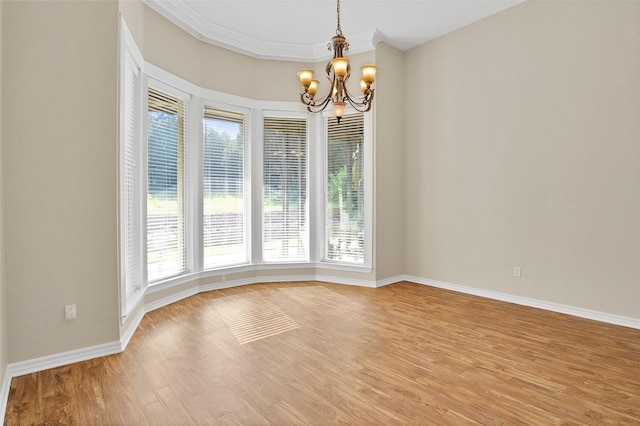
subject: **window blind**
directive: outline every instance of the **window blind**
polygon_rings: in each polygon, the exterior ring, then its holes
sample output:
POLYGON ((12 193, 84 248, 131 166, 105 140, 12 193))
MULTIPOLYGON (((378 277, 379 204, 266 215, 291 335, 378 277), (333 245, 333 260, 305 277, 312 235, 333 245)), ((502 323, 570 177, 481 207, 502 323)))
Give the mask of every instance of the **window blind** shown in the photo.
POLYGON ((184 131, 185 109, 183 101, 149 87, 148 98, 148 182, 147 205, 147 259, 148 281, 152 282, 178 275, 186 270, 184 195, 184 153, 185 135, 184 131))
POLYGON ((141 240, 141 223, 140 216, 141 204, 139 162, 139 145, 138 132, 139 126, 137 118, 138 110, 137 90, 139 83, 139 69, 131 57, 127 53, 124 57, 123 92, 122 106, 123 110, 122 117, 123 134, 122 149, 122 196, 123 204, 122 209, 123 245, 122 249, 123 255, 124 289, 126 296, 130 295, 136 290, 142 288, 141 240))
POLYGON ((305 119, 280 118, 266 117, 264 121, 263 178, 263 261, 299 261, 308 259, 307 181, 307 127, 305 119))
POLYGON ((326 181, 325 246, 325 259, 335 261, 360 264, 364 263, 364 220, 365 216, 364 203, 363 145, 364 137, 364 114, 344 115, 339 125, 335 117, 327 118, 326 181))
POLYGON ((246 238, 245 161, 245 114, 221 110, 205 106, 204 111, 203 199, 203 265, 205 269, 215 267, 246 262, 248 259, 246 238))

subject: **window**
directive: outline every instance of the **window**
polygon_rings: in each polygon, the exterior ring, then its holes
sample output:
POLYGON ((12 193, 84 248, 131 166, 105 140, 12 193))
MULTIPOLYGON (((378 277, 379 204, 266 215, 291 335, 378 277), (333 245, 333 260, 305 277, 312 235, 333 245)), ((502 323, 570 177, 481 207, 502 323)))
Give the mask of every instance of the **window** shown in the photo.
POLYGON ((326 179, 325 246, 325 260, 359 264, 364 264, 365 256, 364 242, 365 228, 364 171, 364 118, 363 114, 344 115, 339 125, 335 117, 327 118, 326 173, 326 179))
POLYGON ((123 267, 125 287, 126 298, 142 287, 141 258, 140 254, 141 246, 140 212, 141 206, 139 159, 139 136, 137 91, 139 84, 140 71, 129 52, 125 52, 123 79, 123 102, 121 123, 122 129, 122 190, 123 254, 123 267))
POLYGON ((148 100, 148 179, 147 202, 147 259, 148 281, 153 282, 168 278, 183 273, 186 269, 185 223, 184 187, 185 110, 183 101, 149 87, 148 100))
POLYGON ((144 294, 145 284, 143 246, 144 224, 143 215, 144 197, 142 180, 144 163, 143 162, 142 124, 144 115, 142 110, 144 74, 143 70, 144 60, 124 22, 121 18, 120 25, 120 60, 119 69, 120 77, 119 100, 120 104, 119 117, 119 136, 120 140, 119 153, 120 158, 119 177, 119 187, 120 207, 119 211, 120 233, 119 237, 120 253, 120 313, 123 321, 133 310, 144 294))
POLYGON ((204 110, 203 143, 203 265, 205 269, 221 266, 248 262, 246 229, 245 170, 244 164, 245 152, 245 114, 219 110, 206 106, 204 110))
POLYGON ((307 127, 306 119, 288 118, 272 118, 268 117, 264 119, 263 150, 263 237, 262 248, 264 261, 303 261, 308 259, 307 180, 307 127))
POLYGON ((352 270, 358 272, 370 271, 372 255, 371 156, 368 139, 371 135, 369 114, 348 112, 338 124, 335 118, 320 114, 308 114, 298 103, 257 101, 198 87, 148 63, 127 68, 126 57, 121 61, 121 164, 120 259, 123 265, 120 283, 124 312, 133 307, 151 284, 158 289, 193 280, 218 276, 226 282, 226 274, 283 268, 352 270))

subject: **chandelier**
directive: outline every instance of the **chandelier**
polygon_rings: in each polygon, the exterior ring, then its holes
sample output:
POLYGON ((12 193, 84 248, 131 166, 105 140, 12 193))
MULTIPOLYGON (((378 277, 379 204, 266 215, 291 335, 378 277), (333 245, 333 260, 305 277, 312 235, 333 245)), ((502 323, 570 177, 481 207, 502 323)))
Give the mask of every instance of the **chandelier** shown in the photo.
POLYGON ((300 99, 309 112, 316 113, 322 111, 331 103, 333 104, 333 114, 339 123, 344 113, 344 109, 348 102, 358 112, 365 112, 371 109, 374 93, 373 85, 377 68, 374 64, 361 67, 362 77, 360 84, 362 95, 359 99, 354 98, 347 89, 346 83, 350 76, 351 68, 349 60, 343 56, 343 52, 349 50, 349 45, 342 33, 340 22, 340 0, 337 0, 337 25, 336 34, 328 45, 328 50, 333 50, 333 57, 327 64, 325 69, 327 78, 331 84, 329 92, 323 98, 316 100, 315 97, 319 82, 313 79, 313 71, 309 69, 303 69, 297 72, 304 90, 301 94, 300 99))

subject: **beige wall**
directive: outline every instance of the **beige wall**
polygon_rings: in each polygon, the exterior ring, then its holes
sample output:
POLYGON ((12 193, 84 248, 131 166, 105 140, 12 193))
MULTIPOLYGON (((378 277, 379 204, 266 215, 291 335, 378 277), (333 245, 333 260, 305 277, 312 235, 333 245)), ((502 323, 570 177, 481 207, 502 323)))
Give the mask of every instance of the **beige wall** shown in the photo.
POLYGON ((145 5, 143 0, 119 0, 118 2, 119 12, 123 17, 130 32, 139 50, 144 54, 145 28, 145 17, 147 6, 145 5))
POLYGON ((474 287, 640 319, 640 78, 640 2, 526 2, 406 53, 406 117, 405 232, 406 272, 418 277, 474 287), (513 266, 523 267, 523 278, 513 278, 513 266))
POLYGON ((256 59, 197 40, 149 7, 145 6, 145 34, 143 55, 146 61, 198 86, 252 99, 259 100, 286 101, 296 101, 299 83, 295 72, 301 67, 293 62, 264 60, 256 59))
MULTIPOLYGON (((1 46, 3 45, 3 18, 4 2, 0 2, 0 394, 1 394, 8 357, 8 348, 7 309, 7 305, 5 293, 6 291, 6 285, 4 261, 4 228, 3 211, 4 207, 2 186, 3 182, 2 176, 3 172, 2 161, 3 163, 3 142, 2 129, 3 124, 2 120, 3 90, 2 65, 3 67, 3 50, 1 46)), ((0 404, 4 403, 0 399, 0 404)), ((2 413, 3 409, 0 409, 0 413, 2 413)))
POLYGON ((118 6, 116 2, 82 2, 44 1, 40 2, 4 2, 5 34, 3 48, 3 149, 5 273, 8 301, 9 363, 118 340, 117 213, 117 74, 118 6), (77 303, 78 320, 66 322, 63 315, 64 304, 77 303))
POLYGON ((404 233, 403 212, 405 197, 403 176, 404 146, 404 108, 405 102, 403 97, 404 53, 384 43, 379 43, 376 47, 376 63, 379 68, 376 78, 376 97, 374 101, 375 125, 375 147, 374 164, 375 186, 375 257, 376 279, 380 280, 404 274, 404 233))

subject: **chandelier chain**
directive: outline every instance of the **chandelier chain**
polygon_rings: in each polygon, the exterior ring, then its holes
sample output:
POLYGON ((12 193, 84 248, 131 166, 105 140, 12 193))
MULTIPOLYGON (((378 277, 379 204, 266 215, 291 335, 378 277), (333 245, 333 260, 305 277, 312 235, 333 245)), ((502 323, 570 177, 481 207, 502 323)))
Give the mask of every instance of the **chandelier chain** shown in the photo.
POLYGON ((342 34, 340 18, 340 0, 337 0, 337 26, 336 33, 337 35, 341 36, 344 34, 342 34))

